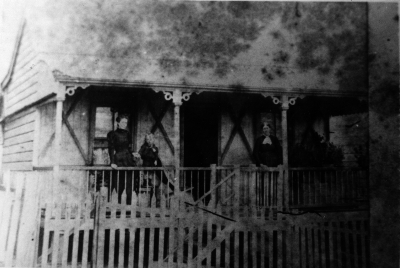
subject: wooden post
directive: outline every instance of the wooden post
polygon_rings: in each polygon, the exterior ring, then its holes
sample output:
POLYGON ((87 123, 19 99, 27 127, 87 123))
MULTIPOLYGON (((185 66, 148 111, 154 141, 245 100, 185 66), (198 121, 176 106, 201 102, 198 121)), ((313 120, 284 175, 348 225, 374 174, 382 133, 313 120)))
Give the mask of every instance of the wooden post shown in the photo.
POLYGON ((282 121, 281 119, 282 137, 282 153, 283 159, 282 168, 280 171, 280 177, 282 181, 278 182, 282 187, 283 191, 278 191, 278 206, 289 206, 289 177, 288 154, 288 137, 287 130, 288 132, 287 113, 288 108, 289 110, 289 105, 295 105, 295 98, 291 98, 289 99, 288 95, 282 95, 280 99, 276 97, 273 97, 273 104, 281 104, 281 113, 282 121))
POLYGON ((60 172, 59 172, 61 160, 60 162, 62 143, 61 145, 62 139, 62 123, 63 103, 65 99, 65 92, 62 87, 57 94, 56 103, 55 127, 54 154, 55 158, 54 163, 54 178, 57 183, 60 179, 60 172))
MULTIPOLYGON (((174 146, 175 150, 174 155, 174 162, 176 173, 176 179, 177 177, 179 183, 178 187, 183 184, 180 181, 180 169, 179 171, 180 165, 180 108, 181 102, 179 103, 174 101, 175 106, 174 109, 174 146)), ((175 182, 175 187, 177 187, 176 183, 175 182)), ((179 188, 174 188, 177 189, 179 188)))
POLYGON ((233 206, 235 218, 239 218, 240 212, 240 201, 241 191, 240 187, 241 183, 240 172, 240 165, 235 165, 234 168, 235 175, 233 178, 233 182, 234 188, 233 186, 234 196, 234 202, 233 206))
POLYGON ((282 121, 281 119, 282 135, 282 144, 283 166, 283 172, 282 176, 283 182, 283 191, 282 196, 280 192, 279 195, 278 199, 283 199, 281 205, 286 206, 288 206, 289 200, 289 189, 288 176, 289 172, 288 167, 288 138, 287 133, 288 129, 287 122, 287 111, 289 108, 289 103, 294 105, 294 102, 290 101, 289 100, 287 95, 283 95, 281 101, 282 106, 281 107, 281 113, 282 121))
POLYGON ((96 106, 92 103, 91 102, 89 109, 89 126, 88 145, 88 152, 87 157, 89 164, 93 164, 93 156, 94 142, 95 134, 96 114, 96 106))
POLYGON ((282 138, 283 162, 283 166, 286 167, 288 166, 288 148, 287 129, 288 129, 287 124, 287 110, 289 109, 289 105, 288 96, 283 94, 281 102, 282 103, 281 110, 281 115, 282 121, 281 119, 282 134, 282 138))
MULTIPOLYGON (((190 94, 192 93, 184 93, 179 89, 175 89, 173 93, 169 92, 164 92, 166 101, 171 100, 172 100, 174 104, 174 159, 175 173, 175 178, 178 179, 177 181, 180 182, 180 177, 179 171, 180 165, 180 106, 182 105, 183 101, 183 100, 188 101, 190 98, 190 94)), ((179 185, 178 186, 176 181, 175 183, 175 189, 178 189, 179 185)))
MULTIPOLYGON (((218 198, 220 198, 220 194, 217 193, 221 191, 219 190, 222 188, 218 188, 220 189, 217 189, 211 193, 211 198, 210 203, 212 202, 211 206, 214 208, 218 207, 217 206, 218 201, 219 202, 218 198)), ((215 187, 216 183, 216 166, 215 164, 211 164, 210 166, 211 170, 211 178, 210 189, 212 189, 215 187)))

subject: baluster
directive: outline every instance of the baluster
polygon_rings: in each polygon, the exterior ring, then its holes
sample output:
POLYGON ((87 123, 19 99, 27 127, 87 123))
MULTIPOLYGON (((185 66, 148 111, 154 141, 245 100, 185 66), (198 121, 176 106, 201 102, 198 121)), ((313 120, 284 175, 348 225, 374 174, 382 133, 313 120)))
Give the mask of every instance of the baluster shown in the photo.
POLYGON ((119 193, 120 191, 120 186, 121 188, 120 181, 120 172, 121 171, 117 170, 117 179, 116 184, 117 182, 117 188, 116 192, 119 193))

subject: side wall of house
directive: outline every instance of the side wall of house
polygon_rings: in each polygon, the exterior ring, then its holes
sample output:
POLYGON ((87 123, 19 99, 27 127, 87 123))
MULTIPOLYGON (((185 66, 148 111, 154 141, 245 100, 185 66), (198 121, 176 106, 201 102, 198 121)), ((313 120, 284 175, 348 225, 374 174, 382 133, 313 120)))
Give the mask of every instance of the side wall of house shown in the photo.
POLYGON ((36 114, 35 108, 31 108, 6 119, 3 127, 4 131, 3 154, 3 170, 28 170, 32 168, 32 164, 34 143, 34 138, 36 114))
POLYGON ((8 116, 37 101, 47 96, 51 93, 56 91, 54 84, 54 80, 47 66, 40 58, 40 53, 34 49, 35 45, 35 36, 30 31, 30 26, 26 24, 22 31, 20 41, 17 45, 16 50, 14 67, 13 65, 11 78, 5 88, 4 99, 4 109, 3 116, 8 116))

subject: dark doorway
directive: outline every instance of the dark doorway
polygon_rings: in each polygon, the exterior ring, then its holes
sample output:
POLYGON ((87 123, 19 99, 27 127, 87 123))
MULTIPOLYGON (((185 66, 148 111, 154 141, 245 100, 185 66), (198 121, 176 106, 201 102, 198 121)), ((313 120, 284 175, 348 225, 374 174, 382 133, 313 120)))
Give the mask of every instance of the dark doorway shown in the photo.
POLYGON ((218 98, 217 94, 213 93, 193 94, 184 107, 184 166, 189 167, 208 167, 212 164, 217 164, 218 158, 218 116, 219 118, 218 98))
MULTIPOLYGON (((184 110, 184 160, 184 166, 189 167, 208 167, 212 164, 217 164, 218 158, 218 121, 219 115, 218 98, 217 94, 208 93, 202 93, 199 95, 192 95, 184 110)), ((191 189, 191 193, 195 201, 203 197, 206 192, 210 190, 211 170, 195 170, 186 170, 184 176, 186 189, 191 189)), ((207 205, 210 199, 210 195, 203 199, 204 204, 207 205)))

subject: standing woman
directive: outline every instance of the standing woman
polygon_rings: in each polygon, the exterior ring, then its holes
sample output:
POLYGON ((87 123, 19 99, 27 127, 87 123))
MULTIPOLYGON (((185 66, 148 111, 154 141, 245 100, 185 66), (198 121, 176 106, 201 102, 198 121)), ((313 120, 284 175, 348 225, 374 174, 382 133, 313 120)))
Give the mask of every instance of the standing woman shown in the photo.
POLYGON ((270 125, 263 121, 262 126, 263 135, 262 135, 256 139, 253 154, 257 166, 264 165, 268 167, 275 167, 282 163, 282 149, 280 144, 277 138, 271 134, 272 129, 270 125))
MULTIPOLYGON (((136 162, 133 157, 139 157, 139 154, 132 151, 131 142, 131 136, 128 130, 126 129, 128 124, 128 117, 123 115, 116 117, 117 129, 114 131, 110 131, 107 135, 109 156, 110 156, 111 167, 114 169, 118 167, 132 167, 136 166, 136 162)), ((121 202, 121 195, 126 187, 127 203, 129 204, 131 203, 132 191, 132 176, 133 172, 120 170, 121 171, 112 171, 112 182, 113 182, 111 190, 116 189, 117 187, 118 195, 118 201, 121 202)))

